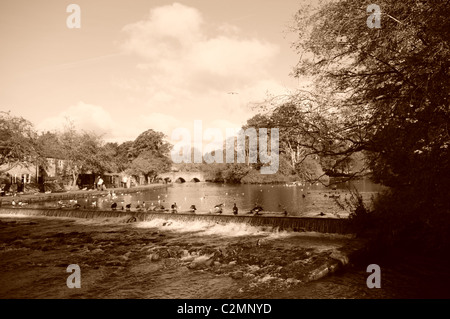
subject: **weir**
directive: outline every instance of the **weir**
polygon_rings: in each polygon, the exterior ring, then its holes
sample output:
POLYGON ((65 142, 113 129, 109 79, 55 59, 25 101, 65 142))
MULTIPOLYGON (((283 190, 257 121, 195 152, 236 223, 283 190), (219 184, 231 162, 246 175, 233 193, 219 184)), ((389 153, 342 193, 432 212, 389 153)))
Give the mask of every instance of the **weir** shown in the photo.
POLYGON ((178 213, 174 214, 161 212, 144 212, 130 211, 126 212, 122 211, 102 210, 49 209, 7 208, 0 208, 0 214, 36 216, 61 217, 82 218, 90 219, 97 218, 114 218, 135 217, 137 221, 149 221, 155 219, 160 219, 173 220, 187 222, 197 221, 214 222, 222 224, 229 223, 243 223, 254 226, 269 227, 289 231, 311 231, 325 233, 350 234, 349 224, 347 219, 300 217, 255 216, 233 215, 199 214, 178 213))

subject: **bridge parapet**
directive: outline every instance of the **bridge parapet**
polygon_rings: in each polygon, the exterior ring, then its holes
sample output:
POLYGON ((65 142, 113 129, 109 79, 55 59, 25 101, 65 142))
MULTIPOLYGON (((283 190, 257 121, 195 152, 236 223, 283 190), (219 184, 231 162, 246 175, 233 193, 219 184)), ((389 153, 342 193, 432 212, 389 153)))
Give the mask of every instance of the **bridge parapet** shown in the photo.
POLYGON ((205 181, 205 177, 203 173, 204 172, 166 172, 168 173, 163 173, 158 175, 157 177, 169 182, 182 182, 180 183, 189 182, 203 182, 205 181))

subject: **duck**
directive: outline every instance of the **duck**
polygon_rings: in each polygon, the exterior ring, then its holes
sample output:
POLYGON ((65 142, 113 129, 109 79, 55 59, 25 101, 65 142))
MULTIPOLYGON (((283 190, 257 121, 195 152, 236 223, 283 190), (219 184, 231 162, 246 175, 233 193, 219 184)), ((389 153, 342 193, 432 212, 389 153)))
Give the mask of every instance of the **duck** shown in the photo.
POLYGON ((260 205, 256 204, 255 203, 255 207, 249 212, 254 214, 257 215, 261 215, 260 213, 263 209, 260 205))
POLYGON ((223 211, 222 207, 225 205, 222 203, 221 204, 215 205, 213 209, 210 210, 210 213, 216 213, 221 214, 223 211))
POLYGON ((191 205, 189 211, 195 213, 195 212, 197 209, 195 205, 191 205))

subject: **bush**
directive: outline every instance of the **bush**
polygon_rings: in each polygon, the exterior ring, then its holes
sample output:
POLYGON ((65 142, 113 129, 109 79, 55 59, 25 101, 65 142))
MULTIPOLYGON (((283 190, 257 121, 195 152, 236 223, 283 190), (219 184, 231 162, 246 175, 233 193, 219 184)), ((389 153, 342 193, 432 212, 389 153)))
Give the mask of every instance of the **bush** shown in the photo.
POLYGON ((409 189, 402 190, 392 190, 384 193, 374 201, 374 226, 376 229, 373 239, 377 241, 377 245, 413 253, 419 252, 432 253, 447 252, 450 247, 450 216, 448 211, 441 211, 433 209, 433 204, 423 200, 422 201, 416 200, 421 197, 409 189))
POLYGON ((350 212, 349 216, 349 220, 351 229, 356 235, 361 236, 366 236, 370 233, 373 228, 373 216, 374 214, 364 202, 362 196, 356 188, 352 188, 354 189, 349 189, 350 195, 349 199, 346 198, 342 203, 339 198, 335 198, 336 204, 342 209, 350 212))

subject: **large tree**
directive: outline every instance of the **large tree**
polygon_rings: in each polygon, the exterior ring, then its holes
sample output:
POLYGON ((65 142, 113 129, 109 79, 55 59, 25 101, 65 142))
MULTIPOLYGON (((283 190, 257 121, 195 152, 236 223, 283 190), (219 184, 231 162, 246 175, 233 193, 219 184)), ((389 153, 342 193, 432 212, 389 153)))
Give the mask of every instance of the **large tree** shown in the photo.
POLYGON ((37 135, 31 122, 21 117, 13 116, 6 112, 0 111, 0 166, 5 165, 4 170, 9 170, 20 163, 25 164, 35 163, 37 158, 39 155, 39 146, 37 142, 37 135))
POLYGON ((156 176, 160 173, 170 170, 170 164, 169 153, 171 149, 171 145, 165 141, 165 134, 149 129, 138 136, 132 144, 127 145, 127 154, 129 161, 129 168, 132 174, 143 174, 148 180, 153 181, 156 176))
POLYGON ((251 127, 258 128, 277 128, 279 131, 279 146, 280 166, 279 171, 286 176, 296 175, 298 179, 310 182, 315 182, 324 178, 325 173, 320 165, 318 155, 312 154, 307 146, 310 145, 309 137, 303 134, 303 128, 299 127, 298 123, 302 120, 303 116, 302 110, 295 103, 284 103, 274 108, 269 114, 258 114, 247 121, 245 128, 251 127))
MULTIPOLYGON (((303 56, 295 70, 297 75, 310 75, 315 77, 317 90, 321 97, 308 97, 317 105, 302 124, 311 124, 310 136, 317 142, 311 149, 330 155, 346 155, 362 150, 367 150, 376 180, 393 187, 403 187, 412 183, 421 183, 432 177, 448 186, 448 180, 441 178, 448 175, 450 135, 448 129, 449 115, 450 23, 448 17, 450 7, 447 1, 393 1, 385 0, 377 2, 381 9, 381 28, 369 28, 367 22, 369 15, 366 10, 368 3, 360 0, 331 1, 313 10, 299 10, 295 20, 299 39, 295 46, 303 56)), ((305 134, 308 128, 303 127, 305 134)))
POLYGON ((85 173, 89 171, 97 173, 113 170, 114 167, 111 164, 112 158, 109 156, 107 151, 103 149, 103 141, 101 137, 91 132, 78 132, 70 123, 63 132, 59 133, 59 141, 63 152, 61 156, 65 161, 64 171, 72 177, 71 186, 75 186, 78 178, 79 174, 85 173))
POLYGON ((131 162, 129 167, 131 171, 136 174, 141 174, 145 177, 148 182, 153 182, 159 173, 169 171, 171 166, 171 162, 168 157, 155 151, 148 150, 143 152, 131 162))
POLYGON ((148 130, 140 134, 135 140, 129 150, 129 156, 133 158, 138 157, 141 153, 149 151, 154 151, 162 155, 168 155, 171 148, 170 144, 165 141, 165 136, 163 133, 155 131, 149 128, 148 130))
POLYGON ((340 159, 336 165, 358 152, 364 152, 375 181, 391 187, 400 205, 391 209, 401 215, 400 224, 415 214, 425 224, 429 225, 434 213, 448 213, 450 205, 448 200, 450 193, 450 132, 449 80, 450 60, 450 6, 448 1, 392 0, 381 0, 376 2, 381 10, 381 28, 370 28, 374 12, 367 12, 368 2, 360 0, 324 1, 314 7, 302 7, 295 17, 294 31, 299 35, 295 47, 300 55, 300 60, 294 71, 295 76, 308 76, 314 80, 315 88, 313 92, 300 92, 291 96, 288 102, 297 104, 301 114, 287 119, 285 125, 295 125, 306 138, 302 140, 311 153, 340 159))

